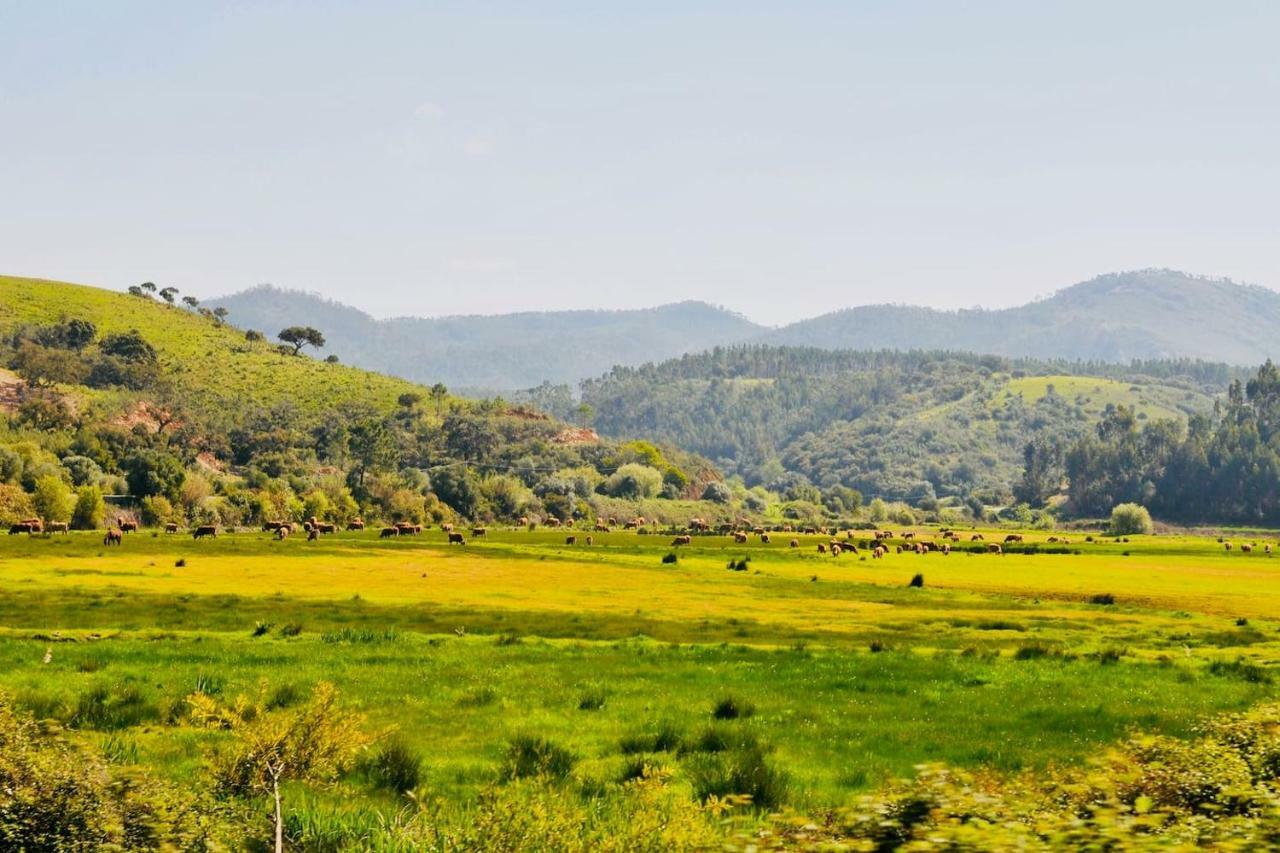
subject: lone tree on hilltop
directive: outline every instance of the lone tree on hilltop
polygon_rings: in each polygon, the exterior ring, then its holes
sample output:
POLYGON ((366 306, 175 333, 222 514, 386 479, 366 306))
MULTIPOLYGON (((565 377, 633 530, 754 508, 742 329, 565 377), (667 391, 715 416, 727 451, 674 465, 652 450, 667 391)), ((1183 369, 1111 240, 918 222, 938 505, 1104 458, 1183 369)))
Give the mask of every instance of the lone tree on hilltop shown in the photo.
POLYGON ((190 308, 195 309, 199 304, 199 299, 189 295, 182 298, 182 302, 190 308))
POLYGON ((291 326, 278 333, 279 340, 294 347, 293 355, 298 355, 305 346, 311 346, 322 349, 325 345, 325 338, 319 330, 308 326, 291 326))
POLYGON ((157 290, 157 286, 152 282, 148 281, 142 283, 138 286, 143 290, 149 293, 155 293, 157 290))
POLYGON ((175 303, 175 298, 179 292, 177 288, 169 286, 164 288, 159 291, 159 294, 164 301, 171 305, 175 303))

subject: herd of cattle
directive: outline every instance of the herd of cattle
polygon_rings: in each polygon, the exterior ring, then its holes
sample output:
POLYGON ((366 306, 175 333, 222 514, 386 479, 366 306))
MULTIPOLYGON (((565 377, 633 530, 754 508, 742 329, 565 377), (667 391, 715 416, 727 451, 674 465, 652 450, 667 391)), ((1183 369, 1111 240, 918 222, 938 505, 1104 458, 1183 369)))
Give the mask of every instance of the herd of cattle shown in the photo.
MULTIPOLYGON (((834 529, 820 526, 784 524, 769 528, 743 521, 713 525, 700 518, 692 518, 684 526, 662 528, 658 521, 639 517, 623 521, 610 517, 588 522, 584 527, 595 533, 610 533, 617 528, 644 534, 668 532, 675 534, 670 544, 674 547, 692 545, 695 536, 730 536, 735 544, 747 544, 754 535, 760 544, 772 544, 771 534, 790 534, 789 547, 798 548, 802 545, 796 535, 828 537, 816 545, 817 552, 837 557, 843 554, 860 555, 864 550, 877 560, 891 553, 948 554, 963 541, 960 533, 945 527, 929 534, 906 531, 896 534, 890 530, 859 531, 834 529)), ((311 542, 323 535, 336 533, 339 525, 312 517, 302 522, 273 520, 262 523, 261 530, 283 541, 299 530, 311 542)), ((10 525, 9 534, 68 534, 70 529, 68 523, 29 518, 10 525)), ((987 542, 981 532, 968 533, 969 551, 981 550, 993 554, 1003 554, 1009 546, 1025 544, 1024 534, 1010 532, 999 542, 987 542)), ((139 522, 121 515, 105 533, 103 545, 122 545, 126 533, 139 531, 139 522)), ((379 538, 415 536, 425 531, 423 524, 398 522, 380 528, 379 538)), ((451 524, 444 523, 439 526, 450 544, 466 545, 466 537, 451 524)), ((200 525, 190 529, 194 539, 218 536, 217 525, 200 525)), ((564 545, 594 545, 594 536, 571 533, 565 537, 564 545)), ((1236 548, 1247 555, 1258 548, 1257 542, 1236 545, 1219 537, 1226 552, 1236 548)), ((574 523, 550 518, 540 523, 546 528, 574 528, 574 523)), ((1072 544, 1068 537, 1053 534, 1045 539, 1045 544, 1063 546, 1072 544)), ((364 531, 367 525, 360 517, 345 523, 346 531, 364 531)), ((538 522, 520 517, 517 529, 536 530, 538 522)), ((487 527, 473 526, 470 531, 472 538, 486 537, 487 527)), ((163 528, 167 534, 180 533, 177 523, 166 523, 163 528)), ((1262 553, 1272 555, 1272 544, 1262 545, 1262 553)), ((1095 537, 1088 534, 1083 540, 1094 543, 1095 537)))

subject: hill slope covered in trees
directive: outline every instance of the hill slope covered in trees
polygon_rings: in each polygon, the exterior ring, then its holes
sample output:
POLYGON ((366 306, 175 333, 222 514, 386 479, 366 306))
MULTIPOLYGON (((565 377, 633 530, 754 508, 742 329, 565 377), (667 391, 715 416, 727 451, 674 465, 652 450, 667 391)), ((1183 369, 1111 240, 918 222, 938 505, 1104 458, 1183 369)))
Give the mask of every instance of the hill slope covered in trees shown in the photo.
POLYGON ((570 383, 598 374, 616 364, 636 364, 673 357, 714 344, 741 341, 761 333, 764 329, 726 310, 693 301, 634 311, 587 311, 533 312, 488 316, 376 319, 356 309, 306 293, 261 286, 208 303, 228 309, 230 321, 239 327, 260 329, 271 335, 284 327, 299 324, 321 328, 328 340, 327 349, 350 363, 419 381, 440 382, 463 388, 509 390, 535 386, 543 382, 570 383))
POLYGON ((1188 358, 1255 366, 1276 353, 1280 335, 1280 294, 1270 290, 1165 270, 1146 270, 1107 275, 1063 289, 1047 299, 1004 310, 942 311, 923 307, 883 304, 845 309, 771 330, 725 310, 694 301, 639 311, 589 311, 377 320, 356 309, 309 294, 259 287, 208 303, 228 309, 232 324, 272 334, 297 323, 318 327, 328 336, 330 350, 349 363, 420 381, 443 381, 451 385, 507 391, 528 388, 547 382, 570 384, 602 374, 613 366, 633 366, 743 342, 842 349, 949 350, 1019 357, 1118 362, 1140 359, 1188 358))
POLYGON ((825 489, 838 484, 874 496, 917 503, 937 496, 978 497, 984 504, 1003 504, 1021 469, 1025 445, 1034 440, 1067 442, 1086 434, 1111 407, 1128 406, 1139 420, 1180 419, 1212 409, 1212 400, 1239 371, 1224 366, 1192 362, 1135 363, 1124 367, 1102 364, 1034 362, 950 352, 836 351, 794 347, 738 346, 638 368, 617 368, 601 379, 583 383, 584 400, 594 408, 597 428, 609 436, 649 435, 708 456, 722 468, 783 494, 813 483, 825 489))

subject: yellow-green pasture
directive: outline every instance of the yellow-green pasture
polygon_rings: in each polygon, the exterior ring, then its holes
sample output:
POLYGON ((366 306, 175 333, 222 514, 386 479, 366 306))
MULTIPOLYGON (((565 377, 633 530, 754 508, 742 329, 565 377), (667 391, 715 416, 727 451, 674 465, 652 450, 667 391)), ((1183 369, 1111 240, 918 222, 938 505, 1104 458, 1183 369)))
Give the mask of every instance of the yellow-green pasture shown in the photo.
MULTIPOLYGON (((40 716, 56 718, 107 746, 110 754, 180 778, 196 777, 213 736, 182 725, 183 697, 199 688, 231 697, 266 687, 287 702, 318 680, 333 680, 376 727, 393 726, 424 756, 422 790, 437 800, 461 805, 494 778, 507 743, 521 733, 550 738, 578 756, 572 778, 587 791, 617 783, 636 756, 671 767, 690 789, 709 758, 701 746, 736 730, 763 744, 770 763, 790 777, 785 800, 804 806, 829 804, 929 759, 1006 769, 1085 760, 1135 727, 1181 734, 1215 711, 1245 707, 1275 694, 1270 671, 1280 655, 1280 560, 1264 554, 1266 539, 1250 537, 1225 545, 1209 538, 1164 537, 1049 544, 1045 533, 1024 534, 1034 553, 968 553, 819 554, 826 537, 774 533, 770 544, 707 535, 677 548, 668 535, 577 533, 579 545, 565 545, 566 531, 493 530, 451 547, 440 530, 382 541, 374 531, 279 542, 256 531, 197 541, 186 535, 128 534, 122 547, 103 547, 100 534, 0 537, 0 687, 40 716), (755 709, 750 717, 715 721, 711 707, 729 694, 755 709)), ((395 809, 395 799, 352 778, 315 801, 316 809, 395 809)))

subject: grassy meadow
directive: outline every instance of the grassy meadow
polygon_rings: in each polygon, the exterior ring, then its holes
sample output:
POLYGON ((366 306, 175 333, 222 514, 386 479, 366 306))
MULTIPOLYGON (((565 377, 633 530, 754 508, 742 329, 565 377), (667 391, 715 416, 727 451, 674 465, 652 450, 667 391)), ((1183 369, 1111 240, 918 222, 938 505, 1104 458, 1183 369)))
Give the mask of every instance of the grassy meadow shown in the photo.
MULTIPOLYGON (((180 724, 185 697, 197 689, 229 700, 263 691, 278 706, 297 701, 318 681, 331 681, 377 730, 391 730, 423 758, 418 796, 463 811, 495 779, 510 742, 526 735, 546 738, 574 755, 572 778, 586 790, 603 790, 636 773, 637 761, 668 767, 693 795, 715 789, 706 779, 707 756, 744 737, 757 744, 781 779, 768 804, 822 809, 910 772, 923 761, 1004 771, 1083 763, 1135 729, 1185 736, 1207 715, 1253 706, 1275 695, 1270 673, 1280 655, 1280 562, 1263 553, 1264 539, 1248 554, 1207 537, 1167 536, 1050 544, 1045 533, 1027 533, 1026 554, 973 552, 829 556, 816 552, 822 537, 774 534, 771 545, 710 535, 673 549, 670 536, 613 532, 570 547, 563 532, 505 529, 450 547, 440 530, 384 541, 374 531, 279 542, 257 531, 201 540, 142 531, 108 550, 98 534, 0 537, 0 690, 40 718, 58 720, 120 763, 145 765, 178 781, 195 778, 219 735, 180 724)), ((356 776, 333 788, 302 793, 309 813, 393 814, 401 801, 356 776)))

